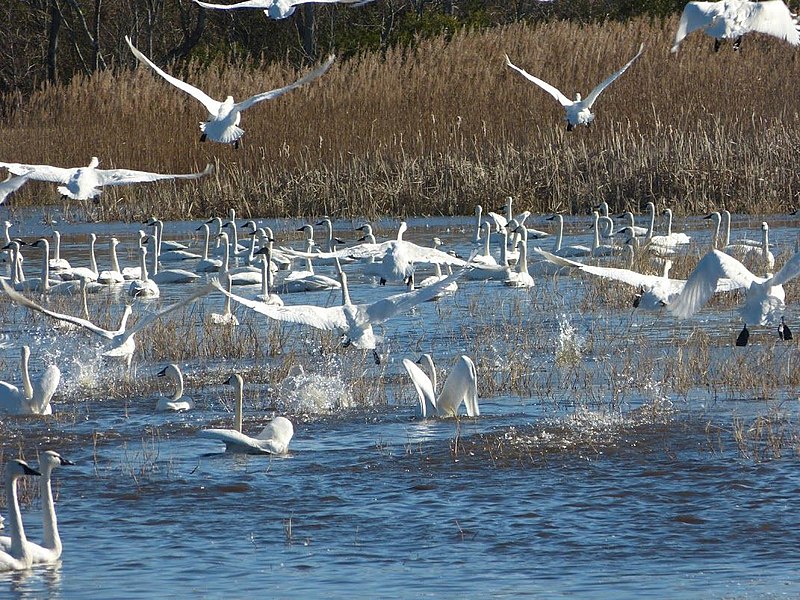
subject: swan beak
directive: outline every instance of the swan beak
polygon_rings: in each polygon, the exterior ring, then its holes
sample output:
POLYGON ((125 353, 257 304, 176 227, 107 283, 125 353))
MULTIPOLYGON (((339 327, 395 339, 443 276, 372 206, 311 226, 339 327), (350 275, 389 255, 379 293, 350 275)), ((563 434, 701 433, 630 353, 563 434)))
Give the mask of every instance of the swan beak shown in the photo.
POLYGON ((60 456, 59 457, 61 466, 73 466, 76 464, 75 463, 71 461, 60 456))
POLYGON ((37 470, 34 469, 30 467, 26 464, 24 463, 20 463, 23 468, 25 475, 41 476, 41 473, 37 470))
POLYGON ((157 377, 162 377, 166 376, 166 367, 159 372, 158 371, 157 377))

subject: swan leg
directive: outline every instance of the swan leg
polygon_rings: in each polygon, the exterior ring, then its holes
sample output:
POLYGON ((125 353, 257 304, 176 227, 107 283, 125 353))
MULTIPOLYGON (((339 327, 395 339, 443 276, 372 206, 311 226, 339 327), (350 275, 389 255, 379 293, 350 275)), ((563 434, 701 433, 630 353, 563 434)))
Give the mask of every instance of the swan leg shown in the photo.
POLYGON ((733 45, 733 50, 735 51, 739 51, 741 46, 742 40, 742 36, 739 36, 734 40, 733 45))
POLYGON ((385 286, 387 282, 387 280, 385 278, 381 277, 379 282, 381 286, 385 286))
POLYGON ((714 47, 714 52, 718 52, 722 44, 722 40, 715 38, 714 47))
POLYGON ((575 126, 572 123, 568 122, 567 125, 566 130, 569 132, 573 131, 575 126))
POLYGON ((235 140, 233 144, 234 149, 238 150, 240 146, 240 144, 239 140, 235 140))
POLYGON ((749 331, 746 324, 745 324, 742 330, 737 337, 735 344, 738 347, 742 347, 746 346, 749 340, 749 331))
POLYGON ((200 137, 200 141, 201 143, 206 141, 207 139, 207 135, 206 133, 202 133, 200 137))

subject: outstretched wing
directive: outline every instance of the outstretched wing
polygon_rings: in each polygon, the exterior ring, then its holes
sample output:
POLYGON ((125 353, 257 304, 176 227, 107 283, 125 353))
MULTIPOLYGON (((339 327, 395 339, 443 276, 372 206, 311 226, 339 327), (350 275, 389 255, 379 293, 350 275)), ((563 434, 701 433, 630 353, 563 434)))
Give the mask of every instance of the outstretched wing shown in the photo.
POLYGON ((746 29, 774 36, 784 40, 793 45, 800 45, 800 36, 795 19, 786 5, 782 0, 767 0, 767 1, 748 3, 749 11, 742 23, 746 29))
POLYGON ((197 179, 213 173, 213 165, 209 163, 203 171, 195 173, 181 174, 163 174, 141 171, 124 169, 96 170, 101 185, 106 186, 122 185, 170 179, 197 179))
POLYGON ((641 55, 643 51, 644 46, 642 43, 639 49, 635 56, 622 67, 593 89, 585 99, 584 102, 586 107, 590 108, 596 100, 599 95, 612 83, 626 71, 641 55))
POLYGON ((427 415, 429 409, 435 410, 436 404, 435 392, 431 380, 423 370, 416 364, 408 359, 403 359, 403 364, 407 371, 417 392, 419 399, 418 415, 424 418, 435 415, 427 415))
POLYGON ((26 177, 33 180, 57 183, 68 183, 75 170, 74 168, 64 168, 47 165, 38 165, 0 162, 0 167, 6 168, 12 174, 26 177))
POLYGON ((28 181, 28 177, 22 176, 10 177, 0 183, 0 203, 4 202, 9 195, 17 190, 28 181))
POLYGON ((534 248, 534 251, 541 255, 546 260, 558 266, 576 268, 582 271, 596 276, 621 282, 633 286, 651 288, 655 285, 662 285, 666 282, 672 282, 677 286, 682 285, 683 281, 666 279, 660 276, 643 274, 631 270, 618 268, 594 266, 554 255, 539 248, 534 248))
POLYGON ((782 285, 786 283, 790 280, 800 275, 800 252, 797 252, 791 257, 789 259, 784 265, 772 278, 771 285, 773 286, 782 285))
POLYGON ((234 4, 224 5, 205 2, 198 0, 194 0, 195 3, 204 8, 210 9, 223 10, 252 9, 267 9, 276 2, 273 0, 248 0, 234 4))
POLYGON ((714 20, 722 17, 723 6, 723 2, 688 2, 684 8, 671 50, 672 53, 677 53, 680 44, 685 37, 696 30, 707 28, 713 24, 714 20))
POLYGON ((197 299, 206 295, 213 291, 214 287, 213 283, 202 286, 198 286, 194 292, 188 296, 172 304, 160 309, 141 318, 129 329, 125 331, 126 338, 129 338, 159 318, 167 314, 191 303, 197 299))
POLYGON ((278 97, 294 89, 310 82, 318 78, 328 70, 335 60, 335 55, 329 55, 326 61, 316 69, 307 74, 293 83, 283 87, 259 94, 253 96, 235 105, 235 109, 242 111, 259 102, 278 97))
POLYGON ((462 269, 431 285, 408 292, 393 295, 368 305, 358 305, 359 310, 365 310, 369 321, 373 325, 380 324, 396 315, 404 312, 416 305, 432 299, 438 295, 453 282, 463 275, 466 270, 462 269))
POLYGON ((224 442, 228 452, 251 454, 272 454, 271 450, 262 446, 259 441, 237 431, 229 429, 205 429, 198 432, 199 437, 218 440, 224 442))
POLYGON ((58 320, 68 322, 84 328, 104 338, 112 340, 116 332, 112 332, 99 327, 87 320, 79 317, 55 312, 45 308, 17 292, 4 280, 0 280, 1 285, 10 298, 19 304, 33 310, 40 312, 58 320))
POLYGON ((218 113, 221 103, 206 94, 201 90, 191 85, 168 74, 161 69, 135 47, 127 35, 125 39, 131 50, 138 60, 147 65, 168 82, 179 89, 187 93, 202 103, 210 114, 215 115, 218 113))
POLYGON ((564 107, 570 106, 574 103, 555 87, 532 75, 523 69, 513 64, 507 54, 505 56, 508 66, 517 71, 527 79, 540 87, 552 96, 564 107))

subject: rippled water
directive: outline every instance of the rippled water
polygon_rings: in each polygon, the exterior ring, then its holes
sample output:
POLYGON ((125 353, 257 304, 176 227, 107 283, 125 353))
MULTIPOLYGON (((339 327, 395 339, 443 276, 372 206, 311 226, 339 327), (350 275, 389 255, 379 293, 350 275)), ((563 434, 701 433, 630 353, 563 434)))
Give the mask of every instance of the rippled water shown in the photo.
MULTIPOLYGON (((189 380, 206 382, 186 392, 198 402, 197 410, 179 415, 154 415, 151 400, 125 392, 92 394, 77 373, 103 373, 101 363, 70 361, 89 347, 83 334, 46 332, 21 309, 9 309, 0 355, 6 366, 1 378, 16 382, 17 341, 31 343, 35 372, 50 357, 59 356, 66 391, 55 398, 56 419, 5 419, 0 430, 5 457, 55 447, 78 465, 56 471, 59 523, 65 549, 61 565, 0 577, 0 597, 40 598, 267 597, 407 597, 754 598, 799 596, 796 494, 800 488, 794 449, 797 402, 793 388, 776 389, 767 400, 755 385, 731 391, 715 375, 680 390, 661 366, 675 349, 674 340, 698 328, 723 341, 708 348, 721 366, 735 360, 757 360, 773 341, 760 331, 746 350, 731 347, 738 323, 731 308, 708 309, 687 324, 623 306, 586 311, 586 294, 594 293, 583 279, 539 277, 536 291, 509 290, 495 283, 461 282, 458 295, 425 305, 386 326, 385 363, 376 366, 356 351, 314 358, 313 338, 291 325, 289 342, 316 369, 307 373, 337 396, 355 389, 351 372, 384 386, 369 405, 313 409, 315 401, 291 399, 266 386, 263 395, 282 397, 296 426, 289 458, 225 455, 216 441, 197 438, 198 429, 230 422, 231 392, 220 384, 231 370, 252 363, 247 358, 207 364, 200 358, 182 364, 189 380), (480 419, 414 421, 414 396, 400 359, 430 350, 444 371, 462 351, 479 358, 479 373, 494 380, 498 393, 482 394, 480 419), (735 422, 778 412, 783 440, 780 453, 748 453, 735 443, 735 422), (652 357, 653 373, 624 369, 633 354, 652 357), (524 381, 536 394, 516 394, 508 381, 524 381)), ((468 220, 439 220, 427 229, 423 220, 412 220, 408 238, 425 244, 435 234, 465 254, 468 220)), ((63 225, 64 253, 80 265, 87 225, 63 225)), ((246 396, 245 430, 256 431, 272 413, 273 399, 256 402, 246 396)), ((37 500, 22 507, 29 538, 40 538, 41 509, 37 500)), ((780 250, 794 243, 793 223, 776 220, 771 232, 780 250)), ((387 291, 355 277, 354 300, 379 298, 387 291)), ((130 247, 137 227, 110 224, 96 229, 103 238, 114 232, 130 247)), ((792 367, 797 351, 793 345, 769 355, 776 369, 792 367)), ((285 302, 336 303, 338 294, 285 295, 285 302)), ((167 223, 168 237, 190 238, 197 223, 167 223)), ((18 225, 21 236, 47 234, 50 230, 32 218, 18 225)), ((161 367, 136 356, 137 375, 149 381, 161 367)), ((702 241, 709 235, 699 220, 687 224, 702 241)), ((275 234, 288 235, 296 223, 280 223, 275 234)), ((25 268, 35 272, 39 254, 30 253, 25 268)), ((162 287, 167 302, 186 292, 162 287)), ((216 310, 222 299, 215 295, 202 301, 216 310)), ((339 223, 342 236, 352 224, 339 223)))

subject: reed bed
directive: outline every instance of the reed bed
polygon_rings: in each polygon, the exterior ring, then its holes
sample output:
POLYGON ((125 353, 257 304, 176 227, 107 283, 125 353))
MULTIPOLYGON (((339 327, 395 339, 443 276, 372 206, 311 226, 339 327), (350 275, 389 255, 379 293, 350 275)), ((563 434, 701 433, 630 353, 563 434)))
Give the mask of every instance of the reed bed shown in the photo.
MULTIPOLYGON (((3 126, 0 155, 6 161, 78 166, 96 154, 104 166, 175 172, 198 170, 212 162, 217 174, 197 182, 165 183, 107 190, 98 204, 73 205, 72 218, 137 220, 154 213, 169 219, 205 216, 235 207, 241 216, 300 216, 326 214, 341 218, 420 214, 471 214, 475 203, 498 205, 506 194, 517 197, 517 206, 539 212, 578 213, 604 199, 616 209, 642 209, 647 201, 671 206, 679 213, 700 213, 713 207, 758 214, 783 211, 797 204, 800 179, 793 161, 800 137, 800 103, 789 84, 800 76, 800 65, 793 50, 782 42, 753 35, 746 39, 741 53, 711 51, 712 40, 699 34, 687 39, 677 56, 668 53, 678 20, 637 19, 626 22, 583 25, 567 22, 510 25, 418 42, 414 47, 340 59, 324 77, 305 88, 246 111, 241 124, 246 131, 241 149, 199 141, 198 121, 205 118, 203 107, 147 70, 122 67, 38 91, 11 112, 3 126), (504 66, 504 52, 519 65, 570 94, 587 91, 630 58, 642 41, 647 51, 595 104, 597 119, 590 129, 565 132, 562 110, 550 96, 504 66)), ((285 63, 259 64, 172 64, 167 69, 218 97, 241 98, 291 81, 300 74, 285 63)), ((24 187, 11 202, 16 205, 59 203, 52 185, 36 184, 24 187)))

